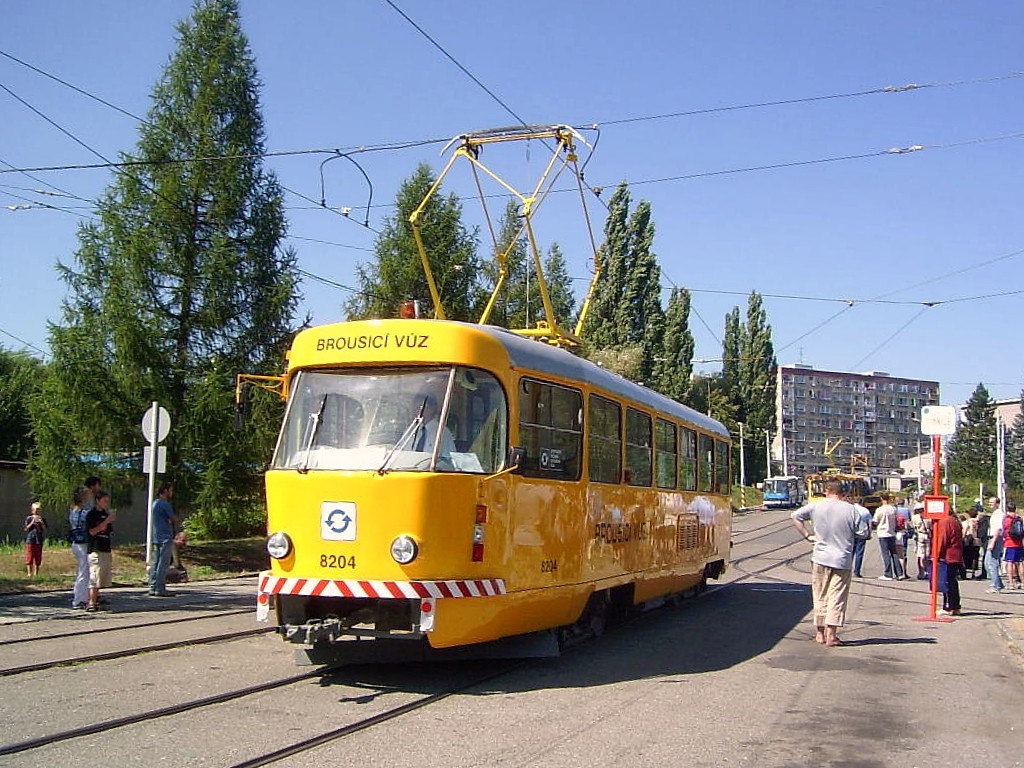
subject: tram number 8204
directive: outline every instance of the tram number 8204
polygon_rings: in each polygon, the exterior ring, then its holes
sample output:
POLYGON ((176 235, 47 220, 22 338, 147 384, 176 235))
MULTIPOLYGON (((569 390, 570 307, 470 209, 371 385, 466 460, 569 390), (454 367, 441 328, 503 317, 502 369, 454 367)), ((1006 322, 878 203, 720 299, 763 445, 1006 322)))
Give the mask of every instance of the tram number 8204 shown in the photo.
POLYGON ((558 564, 557 560, 548 559, 546 560, 542 560, 540 564, 540 569, 542 573, 552 573, 558 571, 558 564))
POLYGON ((324 568, 352 569, 356 568, 356 558, 353 556, 346 557, 343 555, 330 555, 322 554, 320 557, 320 566, 324 568))

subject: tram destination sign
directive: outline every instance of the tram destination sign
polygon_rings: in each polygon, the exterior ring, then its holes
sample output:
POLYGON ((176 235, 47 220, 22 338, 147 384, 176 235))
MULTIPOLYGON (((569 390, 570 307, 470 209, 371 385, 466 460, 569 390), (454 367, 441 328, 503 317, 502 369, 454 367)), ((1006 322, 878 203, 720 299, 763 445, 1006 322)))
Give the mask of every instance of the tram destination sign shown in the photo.
POLYGON ((922 435, 952 435, 956 432, 957 415, 955 406, 924 406, 921 410, 921 417, 920 422, 922 435))

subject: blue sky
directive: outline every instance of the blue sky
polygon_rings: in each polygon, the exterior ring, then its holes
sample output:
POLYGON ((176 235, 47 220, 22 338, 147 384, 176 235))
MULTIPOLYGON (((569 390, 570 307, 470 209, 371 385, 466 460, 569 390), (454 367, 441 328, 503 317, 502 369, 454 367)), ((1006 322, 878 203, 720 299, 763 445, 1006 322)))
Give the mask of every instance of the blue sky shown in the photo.
MULTIPOLYGON (((717 371, 724 315, 755 289, 764 294, 779 361, 845 371, 885 370, 894 375, 939 380, 944 404, 964 402, 980 380, 997 398, 1016 398, 1024 387, 1024 353, 1018 321, 1024 288, 1024 217, 1019 213, 1024 155, 1024 5, 1014 2, 644 2, 482 3, 394 0, 404 12, 516 114, 528 122, 603 126, 586 178, 595 187, 631 182, 633 199, 651 201, 665 292, 673 285, 692 289, 698 370, 717 371), (910 83, 930 86, 903 92, 856 94, 910 83), (903 155, 887 149, 923 146, 903 155)), ((242 0, 243 24, 260 72, 268 151, 343 148, 453 136, 471 130, 514 124, 517 120, 385 1, 264 3, 242 0)), ((190 13, 191 3, 96 0, 10 4, 0 33, 0 50, 138 116, 147 114, 150 92, 175 46, 175 23, 190 13)), ((59 321, 64 290, 53 265, 73 262, 77 226, 113 177, 108 169, 0 173, 0 346, 46 351, 47 322, 59 321), (84 200, 37 193, 58 188, 84 200)), ((101 162, 67 133, 107 158, 135 149, 137 122, 0 55, 0 170, 101 162)), ((290 193, 285 202, 300 269, 342 285, 355 286, 354 266, 370 258, 375 234, 363 226, 367 189, 356 168, 337 161, 326 166, 326 200, 332 212, 290 193)), ((369 226, 379 229, 400 183, 423 161, 439 170, 445 159, 436 145, 359 157, 374 186, 369 226)), ((563 245, 579 296, 584 292, 591 267, 578 211, 561 198, 536 219, 538 238, 563 245)), ((268 159, 286 188, 320 200, 319 154, 268 159)), ((319 322, 342 320, 347 291, 307 278, 301 308, 319 322)), ((492 156, 517 184, 535 180, 546 159, 541 146, 492 156)), ((467 202, 468 224, 483 222, 467 202)), ((604 210, 591 207, 599 233, 604 210)))

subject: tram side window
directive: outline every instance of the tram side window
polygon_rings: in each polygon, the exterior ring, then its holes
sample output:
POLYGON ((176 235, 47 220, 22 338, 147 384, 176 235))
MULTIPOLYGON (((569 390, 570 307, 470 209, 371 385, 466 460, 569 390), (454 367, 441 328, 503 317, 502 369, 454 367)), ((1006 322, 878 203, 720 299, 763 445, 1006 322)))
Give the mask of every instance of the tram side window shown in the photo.
POLYGON ((588 438, 589 479, 594 482, 611 483, 619 483, 621 479, 621 441, 620 422, 621 414, 620 407, 615 403, 599 396, 592 395, 589 399, 587 432, 588 438))
POLYGON ((677 467, 676 425, 658 418, 656 422, 656 483, 659 488, 675 488, 677 483, 677 467))
POLYGON ((714 491, 723 494, 727 494, 730 489, 730 448, 728 443, 720 440, 715 440, 715 447, 716 458, 715 467, 715 482, 714 491))
POLYGON ((626 468, 625 477, 627 484, 634 486, 650 486, 652 482, 652 417, 631 408, 627 408, 626 455, 626 468))
POLYGON ((714 438, 703 434, 698 434, 699 458, 699 467, 698 490, 704 492, 711 492, 713 487, 714 475, 714 438))
POLYGON ((520 386, 520 421, 519 426, 520 442, 524 450, 524 458, 521 465, 522 475, 552 479, 578 480, 580 476, 580 459, 582 448, 582 394, 576 390, 524 378, 520 386))
POLYGON ((685 427, 680 427, 680 443, 679 464, 680 476, 679 488, 683 490, 696 490, 697 486, 697 433, 685 427))

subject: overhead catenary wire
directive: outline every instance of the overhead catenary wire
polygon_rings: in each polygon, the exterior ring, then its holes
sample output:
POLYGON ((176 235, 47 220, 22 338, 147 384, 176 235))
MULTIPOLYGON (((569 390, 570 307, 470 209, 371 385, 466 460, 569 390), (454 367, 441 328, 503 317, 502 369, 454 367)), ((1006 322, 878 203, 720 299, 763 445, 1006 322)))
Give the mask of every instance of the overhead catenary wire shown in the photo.
MULTIPOLYGON (((228 159, 228 157, 183 158, 159 161, 127 161, 120 163, 111 162, 98 152, 1 84, 2 88, 24 105, 77 143, 105 161, 103 164, 94 164, 86 167, 108 167, 112 168, 169 163, 202 162, 220 159, 228 159)), ((733 169, 657 179, 641 180, 628 183, 634 185, 667 181, 756 170, 762 170, 844 160, 883 156, 904 153, 904 151, 895 148, 871 153, 788 163, 775 164, 739 169, 733 169)), ((287 154, 328 154, 335 158, 339 150, 310 149, 278 152, 255 153, 251 155, 232 155, 229 159, 236 159, 242 157, 264 157, 287 154)), ((923 285, 976 268, 1024 253, 1024 249, 986 261, 981 264, 961 269, 917 284, 923 285)), ((297 191, 282 185, 282 189, 314 205, 347 219, 352 220, 349 216, 297 191)), ((949 147, 965 145, 1008 138, 1024 138, 1024 133, 1017 133, 1005 136, 976 139, 934 146, 949 147)), ((828 297, 800 297, 771 294, 761 294, 766 297, 779 298, 789 298, 818 301, 849 301, 851 300, 828 297)), ((50 208, 79 216, 84 215, 69 209, 24 198, 19 198, 39 207, 50 208)), ((880 298, 859 300, 855 303, 885 303, 920 304, 929 302, 897 301, 885 302, 880 298)), ((841 311, 780 349, 784 349, 815 331, 842 313, 841 311)), ((360 148, 354 151, 362 152, 379 151, 406 145, 381 145, 375 148, 369 147, 360 148)), ((691 306, 698 318, 716 341, 721 342, 696 309, 691 306)), ((687 289, 694 293, 734 293, 739 295, 744 292, 715 291, 708 289, 687 289)), ((26 169, 10 168, 6 171, 0 168, 0 173, 9 172, 26 172, 26 169)), ((354 222, 378 234, 381 232, 365 223, 354 222)), ((905 151, 917 151, 926 147, 915 145, 905 151)), ((963 301, 970 300, 969 296, 949 301, 963 301)), ((906 289, 900 289, 884 295, 888 296, 906 289)), ((435 143, 440 140, 430 139, 426 143, 435 143)), ((45 168, 28 169, 34 171, 47 170, 45 168)), ((413 142, 419 146, 424 142, 413 142)))
POLYGON ((21 344, 25 347, 41 354, 44 358, 48 356, 48 353, 33 344, 2 328, 0 328, 0 334, 1 334, 14 340, 21 344))
POLYGON ((925 89, 959 87, 1024 77, 1024 72, 1013 72, 996 76, 963 80, 931 83, 910 83, 900 86, 891 85, 850 92, 784 99, 688 110, 660 114, 622 118, 600 121, 601 126, 620 125, 743 110, 758 109, 843 99, 859 98, 864 96, 902 94, 925 89))
POLYGON ((850 367, 849 370, 856 370, 862 364, 894 339, 915 321, 932 306, 924 306, 910 318, 879 344, 850 367))
MULTIPOLYGON (((997 77, 981 78, 943 83, 909 84, 905 86, 890 86, 856 92, 807 97, 703 109, 681 112, 605 121, 604 125, 624 124, 646 120, 663 119, 708 113, 780 106, 844 98, 854 98, 875 94, 903 93, 924 88, 949 87, 1023 77, 1024 73, 1015 72, 997 77)), ((860 155, 851 155, 813 160, 771 164, 746 168, 721 170, 682 176, 640 180, 626 183, 633 185, 648 184, 726 174, 759 171, 836 161, 872 158, 890 154, 904 154, 932 148, 946 148, 1022 137, 1024 134, 1017 133, 1008 135, 974 139, 946 144, 916 145, 905 147, 898 147, 860 155)), ((521 118, 491 91, 393 3, 386 1, 469 77, 486 91, 514 117, 522 122, 521 118)), ((137 116, 89 93, 0 50, 8 58, 36 71, 137 120, 143 120, 137 116)), ((298 154, 337 153, 338 150, 314 150, 291 151, 279 153, 260 153, 264 157, 270 157, 279 154, 298 154)), ((379 151, 402 148, 403 142, 376 147, 360 147, 359 151, 379 151)), ((405 146, 439 142, 443 139, 435 139, 418 142, 405 142, 405 146)), ((832 299, 825 297, 806 297, 807 300, 834 301, 844 301, 841 299, 832 299)), ((312 199, 285 187, 285 190, 315 204, 312 199)), ((209 162, 220 158, 196 158, 195 161, 209 162)), ((967 301, 972 297, 964 297, 945 301, 967 301)), ((987 297, 1011 295, 1016 292, 1009 292, 1005 294, 992 294, 987 297)), ((926 302, 908 302, 890 302, 892 303, 925 304, 926 302)), ((873 300, 860 300, 856 303, 871 303, 873 300)), ((340 215, 344 215, 334 209, 327 209, 340 215)), ((939 277, 925 282, 933 282, 943 278, 939 277)), ((189 162, 188 158, 176 162, 189 162)), ((790 298, 780 294, 777 298, 790 298)), ((701 289, 691 289, 695 292, 702 292, 701 289)), ((101 167, 98 163, 90 167, 101 167)), ((772 294, 761 294, 772 298, 772 294)), ((880 299, 874 303, 884 303, 880 299)), ((698 318, 707 326, 703 318, 698 318)))

